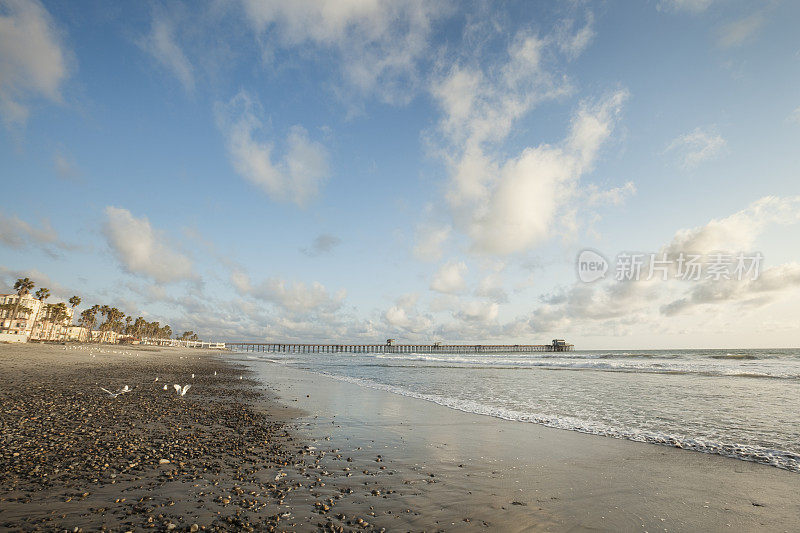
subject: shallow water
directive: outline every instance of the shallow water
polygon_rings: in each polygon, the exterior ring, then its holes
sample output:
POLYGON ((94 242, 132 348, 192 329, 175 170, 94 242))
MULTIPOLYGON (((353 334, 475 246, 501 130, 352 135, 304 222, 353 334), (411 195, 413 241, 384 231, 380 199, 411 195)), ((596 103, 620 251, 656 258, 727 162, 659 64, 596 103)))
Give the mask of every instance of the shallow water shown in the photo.
POLYGON ((667 445, 754 461, 800 473, 800 350, 671 350, 663 351, 578 351, 566 353, 504 354, 332 354, 250 353, 253 357, 314 371, 358 384, 431 401, 458 410, 594 434, 667 445))

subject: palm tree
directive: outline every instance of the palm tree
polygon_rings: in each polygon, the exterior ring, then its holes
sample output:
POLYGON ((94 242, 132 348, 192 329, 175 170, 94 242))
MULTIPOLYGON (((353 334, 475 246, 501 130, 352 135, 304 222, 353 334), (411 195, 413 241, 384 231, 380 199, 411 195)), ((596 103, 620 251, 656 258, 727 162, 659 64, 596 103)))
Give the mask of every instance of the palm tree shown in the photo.
POLYGON ((139 316, 134 322, 133 327, 135 337, 141 338, 143 328, 146 326, 146 322, 143 317, 139 316))
POLYGON ((61 302, 49 305, 49 316, 50 328, 48 332, 47 338, 49 341, 56 324, 63 325, 63 323, 68 316, 67 308, 65 302, 61 302))
POLYGON ((105 321, 101 325, 100 329, 103 330, 107 328, 106 324, 108 323, 108 317, 111 311, 111 308, 107 305, 103 305, 99 307, 99 313, 105 317, 105 321))
POLYGON ((80 322, 86 327, 88 331, 87 342, 90 342, 92 339, 92 331, 97 319, 97 315, 101 306, 95 305, 90 308, 83 311, 80 316, 81 316, 80 322))
MULTIPOLYGON (((42 310, 46 311, 45 307, 44 302, 50 295, 49 289, 45 288, 41 288, 36 291, 35 296, 41 303, 39 311, 36 318, 34 322, 34 328, 41 315, 42 310)), ((41 338, 41 331, 40 333, 40 340, 41 338)), ((46 313, 45 318, 46 320, 46 313)), ((43 330, 43 324, 42 327, 43 330)))
POLYGON ((16 318, 22 298, 23 296, 28 294, 33 289, 35 285, 33 281, 26 277, 27 278, 20 278, 15 282, 14 289, 17 293, 18 297, 8 326, 5 330, 9 333, 16 318))
POLYGON ((80 297, 76 295, 72 296, 68 301, 73 310, 73 311, 72 317, 74 321, 75 315, 75 309, 81 302, 82 301, 80 297))

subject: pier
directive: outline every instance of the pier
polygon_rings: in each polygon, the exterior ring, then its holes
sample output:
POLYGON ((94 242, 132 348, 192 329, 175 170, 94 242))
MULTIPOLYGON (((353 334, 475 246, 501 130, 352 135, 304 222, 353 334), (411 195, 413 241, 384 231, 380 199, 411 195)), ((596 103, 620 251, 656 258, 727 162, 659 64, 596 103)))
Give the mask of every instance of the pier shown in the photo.
POLYGON ((250 352, 318 353, 445 353, 449 354, 468 353, 521 353, 544 352, 561 352, 572 351, 574 345, 565 343, 562 339, 556 339, 551 344, 531 345, 489 345, 485 344, 465 345, 454 345, 437 343, 431 344, 397 344, 390 342, 383 344, 305 344, 283 343, 239 342, 226 342, 225 344, 229 349, 250 352))

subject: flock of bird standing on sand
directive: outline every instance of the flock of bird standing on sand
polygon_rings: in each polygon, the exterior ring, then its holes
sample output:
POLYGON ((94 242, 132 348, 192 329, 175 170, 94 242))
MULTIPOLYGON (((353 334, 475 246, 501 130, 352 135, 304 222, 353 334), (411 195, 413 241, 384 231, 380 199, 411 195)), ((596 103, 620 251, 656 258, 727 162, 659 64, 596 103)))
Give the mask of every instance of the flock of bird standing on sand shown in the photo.
MULTIPOLYGON (((132 388, 126 384, 114 392, 98 385, 98 387, 112 399, 122 395, 133 391, 136 387, 132 388)), ((190 384, 181 385, 179 384, 173 384, 173 387, 179 397, 184 397, 188 391, 193 386, 190 384)), ((96 351, 103 354, 136 355, 140 355, 129 351, 119 350, 108 350, 97 348, 96 351)), ((96 355, 91 347, 79 346, 64 346, 64 350, 89 350, 89 354, 95 359, 96 355)), ((163 390, 166 391, 170 390, 168 384, 163 384, 163 390)), ((160 380, 157 376, 152 383, 156 383, 160 380)), ((195 375, 193 372, 190 379, 195 379, 195 375)), ((239 380, 243 380, 243 376, 239 376, 239 380)), ((214 371, 214 377, 218 373, 214 371)), ((179 358, 183 359, 183 355, 179 358)))

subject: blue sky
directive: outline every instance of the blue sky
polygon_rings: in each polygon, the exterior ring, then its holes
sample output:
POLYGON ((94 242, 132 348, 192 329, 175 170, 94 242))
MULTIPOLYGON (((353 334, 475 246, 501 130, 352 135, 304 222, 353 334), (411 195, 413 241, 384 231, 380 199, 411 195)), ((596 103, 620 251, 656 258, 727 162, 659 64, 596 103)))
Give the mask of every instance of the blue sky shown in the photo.
POLYGON ((104 303, 216 339, 363 341, 544 342, 563 336, 583 348, 798 346, 800 342, 800 314, 792 304, 800 290, 800 150, 800 41, 794 28, 800 12, 797 3, 684 0, 542 4, 403 1, 326 2, 71 3, 0 0, 0 176, 5 200, 0 207, 0 274, 7 291, 17 276, 28 275, 54 292, 54 301, 79 293, 87 304, 104 303), (711 255, 717 251, 764 255, 758 280, 615 280, 614 258, 623 252, 711 255), (576 256, 587 247, 601 252, 612 264, 606 278, 586 284, 576 276, 576 256))

